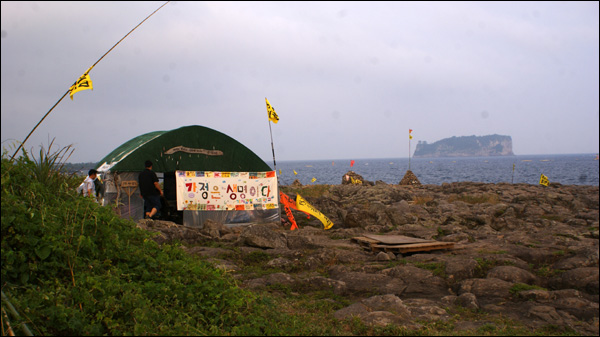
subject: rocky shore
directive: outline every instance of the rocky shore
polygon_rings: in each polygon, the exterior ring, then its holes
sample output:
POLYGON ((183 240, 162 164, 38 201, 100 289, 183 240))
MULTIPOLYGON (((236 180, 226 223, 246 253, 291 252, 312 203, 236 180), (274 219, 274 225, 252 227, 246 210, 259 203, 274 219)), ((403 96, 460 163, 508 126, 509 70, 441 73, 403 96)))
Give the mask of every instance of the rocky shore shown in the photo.
POLYGON ((291 197, 299 194, 334 222, 334 227, 325 231, 318 219, 293 211, 300 230, 289 231, 289 224, 268 223, 234 227, 207 221, 202 228, 190 228, 163 221, 141 220, 138 226, 159 233, 155 239, 160 243, 174 241, 182 242, 188 252, 209 260, 219 267, 229 270, 243 287, 260 291, 284 288, 303 295, 326 290, 333 295, 330 300, 338 304, 331 313, 334 320, 359 319, 365 324, 383 326, 391 324, 417 329, 427 322, 452 322, 454 331, 477 331, 483 328, 493 329, 499 320, 516 324, 529 329, 549 329, 556 332, 598 336, 599 296, 598 241, 599 219, 599 187, 552 184, 548 186, 522 184, 448 183, 440 185, 395 185, 366 182, 362 185, 344 184, 336 185, 286 186, 281 189, 291 197), (368 250, 352 239, 365 233, 403 236, 454 243, 454 248, 405 254, 368 250))

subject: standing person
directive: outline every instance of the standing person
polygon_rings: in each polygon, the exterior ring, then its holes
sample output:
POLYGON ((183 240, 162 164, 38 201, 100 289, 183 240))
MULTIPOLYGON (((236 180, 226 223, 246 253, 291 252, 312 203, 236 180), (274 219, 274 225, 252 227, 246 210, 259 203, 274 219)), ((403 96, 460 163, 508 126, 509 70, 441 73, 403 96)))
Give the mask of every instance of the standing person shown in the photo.
POLYGON ((153 164, 149 159, 145 163, 145 170, 140 173, 138 178, 141 197, 144 199, 144 206, 145 218, 153 218, 159 211, 161 207, 161 196, 163 196, 163 192, 160 187, 156 173, 152 169, 153 164))
POLYGON ((95 198, 96 196, 96 190, 94 181, 96 180, 97 176, 97 171, 94 169, 90 169, 88 173, 88 175, 83 182, 77 189, 77 191, 83 194, 83 196, 87 197, 91 197, 95 198))

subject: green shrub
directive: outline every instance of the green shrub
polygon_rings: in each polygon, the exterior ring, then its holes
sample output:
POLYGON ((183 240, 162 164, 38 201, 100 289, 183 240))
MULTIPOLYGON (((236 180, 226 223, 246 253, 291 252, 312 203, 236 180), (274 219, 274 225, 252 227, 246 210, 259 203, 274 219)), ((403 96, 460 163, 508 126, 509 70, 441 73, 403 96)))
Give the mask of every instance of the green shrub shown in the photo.
MULTIPOLYGON (((158 246, 151 238, 151 234, 136 227, 134 222, 120 218, 109 208, 102 207, 87 198, 77 196, 74 191, 80 180, 57 172, 59 155, 41 152, 39 160, 31 160, 26 152, 12 163, 3 153, 2 163, 1 235, 2 289, 27 325, 38 335, 147 335, 183 335, 253 333, 264 333, 268 328, 263 315, 273 311, 261 304, 253 294, 237 287, 234 280, 223 272, 200 260, 190 257, 175 245, 158 246)), ((12 316, 11 326, 18 326, 22 321, 12 316)))

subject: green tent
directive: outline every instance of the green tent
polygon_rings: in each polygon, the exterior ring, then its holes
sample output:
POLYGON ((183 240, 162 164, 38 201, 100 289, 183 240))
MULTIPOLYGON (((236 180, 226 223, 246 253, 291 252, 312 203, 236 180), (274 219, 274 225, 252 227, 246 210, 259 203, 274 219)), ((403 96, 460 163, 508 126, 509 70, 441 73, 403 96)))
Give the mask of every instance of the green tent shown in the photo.
MULTIPOLYGON (((252 172, 261 172, 272 171, 271 167, 245 146, 234 139, 220 132, 202 126, 194 125, 167 131, 156 131, 137 136, 118 147, 102 159, 97 170, 104 175, 105 189, 102 205, 115 204, 122 217, 137 220, 143 217, 143 201, 140 197, 137 185, 139 173, 145 169, 144 164, 146 160, 152 161, 154 170, 162 181, 166 204, 165 211, 173 208, 168 205, 176 204, 176 181, 175 174, 176 170, 189 171, 252 172)), ((183 225, 202 226, 205 220, 211 219, 222 223, 272 221, 278 216, 278 211, 183 211, 183 225)))
POLYGON ((234 139, 220 132, 202 126, 195 125, 178 128, 174 130, 150 132, 131 139, 114 150, 100 161, 101 165, 98 170, 102 172, 140 172, 144 170, 144 162, 150 159, 153 163, 153 171, 158 172, 173 172, 177 170, 194 171, 228 171, 233 172, 268 171, 272 170, 267 164, 248 148, 234 139))

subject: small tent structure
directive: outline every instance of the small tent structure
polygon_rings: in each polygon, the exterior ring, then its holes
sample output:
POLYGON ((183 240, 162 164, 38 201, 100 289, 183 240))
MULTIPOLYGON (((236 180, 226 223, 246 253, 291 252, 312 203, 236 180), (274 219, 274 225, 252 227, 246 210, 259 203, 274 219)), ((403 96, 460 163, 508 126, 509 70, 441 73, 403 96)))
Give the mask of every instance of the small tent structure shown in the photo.
MULTIPOLYGON (((106 190, 104 196, 103 205, 116 204, 122 217, 137 220, 143 217, 143 200, 140 196, 137 184, 139 173, 144 170, 144 162, 150 159, 153 163, 153 171, 163 178, 163 189, 167 203, 173 206, 176 202, 176 187, 175 174, 176 170, 191 171, 261 172, 273 170, 267 164, 248 148, 234 139, 222 133, 203 126, 193 125, 167 131, 156 131, 137 136, 118 147, 100 161, 101 165, 97 170, 104 173, 106 190)), ((278 210, 274 210, 230 211, 183 211, 183 224, 189 226, 202 226, 207 218, 223 223, 233 223, 277 220, 278 210)))

